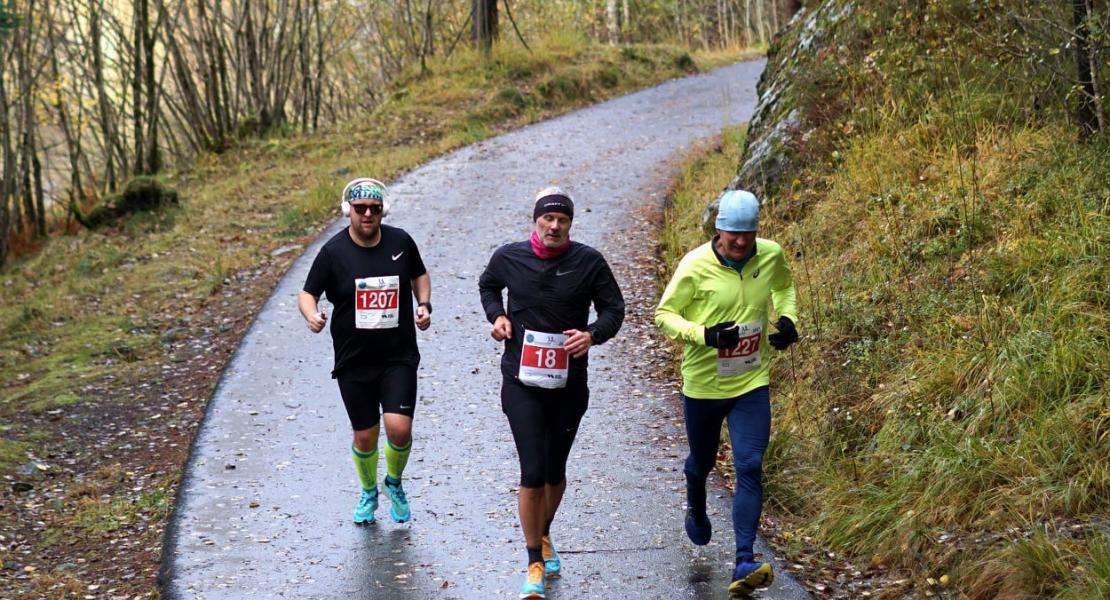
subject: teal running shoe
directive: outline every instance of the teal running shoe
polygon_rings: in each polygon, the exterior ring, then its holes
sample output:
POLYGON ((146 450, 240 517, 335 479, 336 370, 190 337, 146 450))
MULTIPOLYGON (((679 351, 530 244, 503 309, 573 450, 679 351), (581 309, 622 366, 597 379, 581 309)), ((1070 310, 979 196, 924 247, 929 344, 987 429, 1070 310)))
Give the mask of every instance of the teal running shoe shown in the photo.
POLYGON ((544 563, 538 562, 534 562, 528 565, 528 573, 519 597, 522 600, 545 599, 545 594, 544 574, 545 570, 544 563))
POLYGON ((544 567, 545 577, 550 578, 555 578, 560 577, 561 567, 561 562, 557 553, 549 536, 543 536, 541 549, 544 560, 544 567))
POLYGON ((353 517, 353 522, 357 524, 369 524, 373 523, 375 519, 374 514, 378 506, 378 491, 376 487, 370 491, 363 489, 359 501, 354 510, 353 517))
POLYGON ((769 586, 773 583, 774 577, 772 565, 768 563, 743 561, 736 565, 733 575, 733 579, 729 587, 730 599, 746 598, 758 588, 764 588, 769 586))
POLYGON ((407 497, 400 481, 394 481, 391 477, 387 476, 384 481, 384 487, 390 501, 390 514, 393 520, 398 523, 403 523, 411 520, 411 512, 407 497))

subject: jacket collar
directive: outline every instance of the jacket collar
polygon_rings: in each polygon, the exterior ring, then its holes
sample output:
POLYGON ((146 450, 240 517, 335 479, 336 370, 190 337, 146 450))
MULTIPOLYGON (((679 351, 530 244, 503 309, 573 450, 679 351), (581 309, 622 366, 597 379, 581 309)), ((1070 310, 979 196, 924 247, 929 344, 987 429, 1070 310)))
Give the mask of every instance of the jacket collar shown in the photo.
MULTIPOLYGON (((732 268, 726 261, 725 257, 721 255, 716 246, 716 244, 719 238, 719 235, 714 235, 710 242, 710 247, 719 264, 724 267, 728 268, 732 268)), ((753 249, 752 254, 748 257, 747 262, 749 262, 757 256, 759 248, 758 237, 753 245, 753 249)))

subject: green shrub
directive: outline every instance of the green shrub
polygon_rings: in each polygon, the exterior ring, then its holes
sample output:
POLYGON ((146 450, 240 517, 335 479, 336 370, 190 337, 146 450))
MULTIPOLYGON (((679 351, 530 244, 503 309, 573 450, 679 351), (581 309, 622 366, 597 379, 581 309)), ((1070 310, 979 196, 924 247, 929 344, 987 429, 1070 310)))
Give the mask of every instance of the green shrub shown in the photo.
POLYGON ((498 99, 509 104, 519 109, 525 108, 528 104, 528 100, 524 94, 520 89, 514 86, 508 86, 500 90, 497 95, 498 99))
POLYGON ((696 63, 689 53, 683 52, 673 59, 673 63, 676 68, 683 71, 692 73, 699 71, 696 63))
POLYGON ((598 70, 597 79, 603 87, 610 88, 616 87, 620 83, 622 75, 620 70, 616 65, 610 64, 605 64, 598 70))

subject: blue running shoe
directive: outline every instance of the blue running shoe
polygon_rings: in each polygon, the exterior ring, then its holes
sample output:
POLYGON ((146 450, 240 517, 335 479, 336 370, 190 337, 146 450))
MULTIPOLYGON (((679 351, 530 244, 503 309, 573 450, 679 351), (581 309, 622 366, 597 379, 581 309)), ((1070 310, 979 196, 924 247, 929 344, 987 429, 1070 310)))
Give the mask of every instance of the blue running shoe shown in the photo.
POLYGON ((758 588, 764 588, 770 586, 774 581, 773 566, 769 563, 742 561, 736 565, 733 575, 733 579, 729 587, 730 598, 734 599, 747 597, 758 588))
POLYGON ((538 562, 534 562, 528 565, 528 573, 520 594, 519 598, 523 600, 528 599, 545 599, 544 570, 544 563, 538 562))
POLYGON ((370 491, 363 489, 361 493, 360 499, 354 510, 353 518, 353 522, 357 524, 363 523, 368 524, 373 523, 375 519, 374 514, 378 506, 378 491, 376 487, 370 491))
POLYGON ((390 501, 390 514, 393 520, 398 523, 403 523, 411 520, 411 512, 407 497, 400 481, 394 481, 391 477, 387 476, 384 480, 384 487, 390 501))
POLYGON ((561 569, 561 562, 557 553, 549 536, 543 536, 541 549, 544 560, 544 569, 546 578, 555 578, 560 577, 561 569))
POLYGON ((693 544, 700 546, 708 544, 711 539, 712 531, 711 523, 706 513, 701 511, 700 516, 691 509, 687 509, 685 520, 685 527, 687 535, 693 544))

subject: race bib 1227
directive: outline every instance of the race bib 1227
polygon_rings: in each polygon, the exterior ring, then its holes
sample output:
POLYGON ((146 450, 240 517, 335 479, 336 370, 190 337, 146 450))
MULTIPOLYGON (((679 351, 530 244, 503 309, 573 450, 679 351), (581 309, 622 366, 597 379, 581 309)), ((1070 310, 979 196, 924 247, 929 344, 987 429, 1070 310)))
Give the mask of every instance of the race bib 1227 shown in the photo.
POLYGON ((760 364, 760 345, 762 334, 762 323, 757 321, 737 325, 740 337, 738 345, 733 348, 723 348, 718 350, 717 371, 719 376, 726 377, 739 375, 757 368, 760 364))

